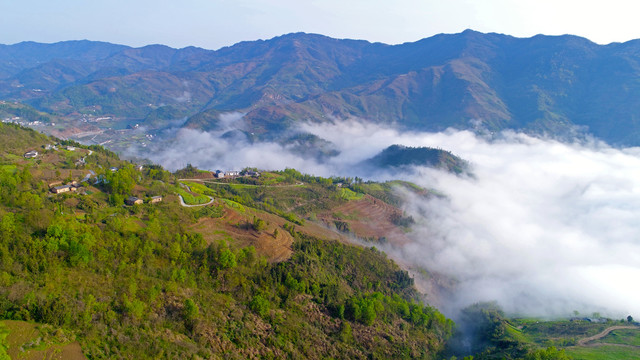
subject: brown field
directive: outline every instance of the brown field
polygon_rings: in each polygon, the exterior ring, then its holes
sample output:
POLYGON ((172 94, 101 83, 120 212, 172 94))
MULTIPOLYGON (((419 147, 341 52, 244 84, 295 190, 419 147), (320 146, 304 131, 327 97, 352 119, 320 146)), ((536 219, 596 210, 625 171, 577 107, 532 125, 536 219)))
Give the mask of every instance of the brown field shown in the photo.
MULTIPOLYGON (((241 247, 248 246, 254 246, 257 252, 274 262, 287 260, 290 256, 293 237, 282 227, 287 221, 279 216, 246 207, 244 212, 225 205, 224 215, 220 218, 203 218, 192 226, 192 230, 200 232, 208 243, 223 240, 241 247), (267 222, 267 226, 265 230, 258 232, 250 227, 255 216, 267 222), (277 227, 279 233, 274 238, 273 233, 277 227)), ((351 229, 351 234, 361 238, 371 238, 386 237, 390 244, 403 244, 410 241, 401 229, 391 222, 391 216, 402 211, 368 195, 359 200, 353 200, 319 216, 317 222, 307 220, 303 226, 295 225, 296 231, 320 238, 349 242, 349 236, 336 231, 333 221, 338 220, 348 222, 351 229), (340 214, 341 219, 335 218, 335 214, 340 214)))
MULTIPOLYGON (((271 261, 275 262, 287 260, 291 254, 292 237, 282 226, 288 221, 278 216, 249 208, 243 213, 235 209, 226 207, 222 218, 202 218, 191 229, 202 234, 205 240, 209 243, 221 240, 225 240, 241 246, 254 246, 259 254, 265 256, 271 261), (253 221, 254 216, 263 220, 268 224, 265 230, 258 232, 252 229, 250 225, 253 221), (273 233, 277 227, 279 233, 274 238, 273 233)), ((319 224, 307 221, 304 226, 296 225, 296 230, 309 235, 322 238, 339 240, 345 237, 319 224)))
POLYGON ((76 342, 65 341, 64 336, 44 336, 39 327, 39 325, 21 321, 6 320, 1 322, 9 331, 6 340, 8 347, 7 352, 11 359, 30 360, 42 359, 51 360, 84 360, 87 358, 83 354, 80 345, 76 342))
POLYGON ((393 214, 402 214, 401 210, 369 195, 365 195, 361 200, 353 200, 319 216, 322 221, 330 226, 334 225, 334 220, 340 220, 348 223, 352 234, 361 238, 371 238, 386 237, 389 243, 394 244, 404 244, 410 241, 409 239, 400 228, 391 222, 391 218, 393 214), (337 219, 336 215, 344 215, 337 219))

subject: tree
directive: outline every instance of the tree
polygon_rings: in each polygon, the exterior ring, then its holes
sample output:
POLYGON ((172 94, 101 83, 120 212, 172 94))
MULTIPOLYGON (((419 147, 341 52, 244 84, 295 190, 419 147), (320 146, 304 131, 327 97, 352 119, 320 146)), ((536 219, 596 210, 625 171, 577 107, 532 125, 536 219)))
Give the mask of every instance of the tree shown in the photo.
POLYGON ((106 179, 106 185, 105 183, 106 190, 113 194, 118 194, 123 195, 130 194, 133 189, 135 185, 134 175, 135 171, 132 165, 126 165, 116 171, 106 173, 106 179))
POLYGON ((350 325, 347 321, 343 321, 340 333, 340 340, 346 343, 350 343, 353 342, 353 338, 352 329, 350 325))
POLYGON ((2 218, 0 222, 0 243, 7 243, 14 238, 15 234, 17 233, 14 218, 14 213, 6 213, 2 218))
POLYGON ((219 268, 222 269, 232 268, 236 266, 237 265, 236 258, 233 252, 232 253, 229 249, 225 249, 220 253, 219 262, 219 268))
POLYGON ((252 226, 255 231, 261 231, 265 229, 266 228, 266 224, 264 220, 260 219, 261 218, 254 217, 253 225, 252 226))
POLYGON ((189 321, 193 321, 198 318, 199 314, 199 308, 197 304, 191 299, 190 298, 185 300, 184 307, 184 314, 185 320, 189 321))
POLYGON ((631 323, 633 322, 633 318, 630 314, 627 318, 627 322, 631 323))
POLYGON ((570 360, 571 358, 567 355, 566 355, 564 350, 559 350, 554 347, 550 347, 546 349, 539 349, 534 351, 530 353, 525 356, 525 360, 570 360))
POLYGON ((269 301, 261 295, 258 295, 254 296, 249 305, 251 309, 252 310, 257 313, 262 317, 263 317, 268 313, 270 306, 269 301))

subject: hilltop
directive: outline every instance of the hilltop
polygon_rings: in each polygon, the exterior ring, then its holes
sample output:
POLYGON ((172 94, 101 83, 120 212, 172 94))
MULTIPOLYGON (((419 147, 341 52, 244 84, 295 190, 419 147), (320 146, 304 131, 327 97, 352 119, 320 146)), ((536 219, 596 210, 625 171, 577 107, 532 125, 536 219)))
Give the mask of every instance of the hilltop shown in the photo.
POLYGON ((442 169, 450 172, 459 174, 469 169, 468 163, 462 159, 445 150, 426 147, 409 147, 401 145, 393 145, 386 148, 378 154, 364 162, 363 165, 373 171, 380 169, 394 169, 409 168, 412 166, 422 166, 442 169))

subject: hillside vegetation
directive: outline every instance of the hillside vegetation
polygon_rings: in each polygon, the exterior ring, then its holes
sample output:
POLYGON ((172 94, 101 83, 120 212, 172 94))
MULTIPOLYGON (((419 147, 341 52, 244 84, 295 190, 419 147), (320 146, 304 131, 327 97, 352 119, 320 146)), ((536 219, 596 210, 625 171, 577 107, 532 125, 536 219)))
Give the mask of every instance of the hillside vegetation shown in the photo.
POLYGON ((210 206, 189 208, 180 206, 173 192, 178 185, 173 175, 156 166, 146 166, 141 170, 101 148, 62 143, 17 126, 2 124, 0 128, 1 159, 0 184, 0 318, 46 325, 56 334, 66 334, 50 345, 78 343, 87 358, 171 359, 180 358, 435 358, 452 332, 453 323, 432 307, 421 303, 409 275, 378 250, 317 238, 287 201, 265 209, 257 199, 230 196, 210 206), (266 258, 259 249, 266 242, 290 239, 290 255, 279 260, 266 258), (77 190, 56 194, 49 191, 49 183, 83 183, 77 190), (143 205, 124 205, 130 195, 145 200, 143 205), (41 153, 34 159, 22 158, 23 152, 35 148, 41 153), (161 202, 149 203, 152 196, 163 196, 161 202), (257 238, 254 247, 242 238, 257 238), (45 150, 44 145, 59 143, 55 149, 45 150), (23 139, 24 143, 13 144, 11 138, 23 139), (206 221, 217 226, 200 228, 206 221))

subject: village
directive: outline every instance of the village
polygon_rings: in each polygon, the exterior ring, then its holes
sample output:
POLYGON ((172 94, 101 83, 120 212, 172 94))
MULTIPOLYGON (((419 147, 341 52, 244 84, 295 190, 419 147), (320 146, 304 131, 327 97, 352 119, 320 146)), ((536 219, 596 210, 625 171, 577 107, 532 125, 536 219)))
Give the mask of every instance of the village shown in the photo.
MULTIPOLYGON (((89 195, 108 183, 106 172, 97 170, 103 166, 97 163, 97 169, 86 168, 88 157, 92 155, 94 151, 76 146, 71 142, 63 141, 59 143, 42 144, 41 149, 30 149, 22 154, 24 159, 40 163, 45 162, 59 161, 61 159, 66 159, 67 167, 69 167, 69 174, 64 180, 51 174, 47 175, 44 179, 52 196, 68 193, 73 193, 81 195, 89 195)), ((245 169, 241 171, 233 170, 200 171, 193 174, 195 178, 229 180, 245 177, 257 178, 261 176, 260 172, 256 169, 245 169)), ((123 201, 123 206, 134 206, 144 204, 156 204, 164 201, 161 195, 145 196, 130 194, 123 201)), ((118 166, 109 166, 105 171, 115 173, 119 171, 118 166)), ((134 169, 142 173, 144 165, 135 165, 134 169)))
MULTIPOLYGON (((63 151, 67 153, 76 152, 79 154, 73 157, 73 164, 77 169, 71 170, 68 178, 64 180, 54 179, 47 184, 49 191, 53 195, 68 193, 75 193, 83 195, 91 194, 87 190, 87 186, 97 186, 108 182, 103 175, 97 175, 95 171, 86 169, 86 173, 81 180, 72 180, 71 178, 74 173, 76 177, 79 177, 80 169, 87 164, 86 157, 91 156, 94 152, 89 149, 84 149, 71 145, 63 145, 57 143, 55 144, 47 144, 42 146, 43 152, 41 153, 34 149, 24 153, 23 157, 28 160, 42 160, 45 154, 50 154, 54 152, 63 151)), ((135 196, 129 196, 124 200, 124 204, 130 206, 140 205, 145 203, 145 199, 135 196)), ((145 198, 147 203, 152 204, 156 204, 163 201, 163 197, 158 195, 145 198)), ((111 166, 108 170, 111 172, 117 172, 120 168, 111 166)), ((135 170, 140 171, 144 170, 144 165, 136 165, 135 170)), ((103 166, 98 165, 99 168, 103 166)))

